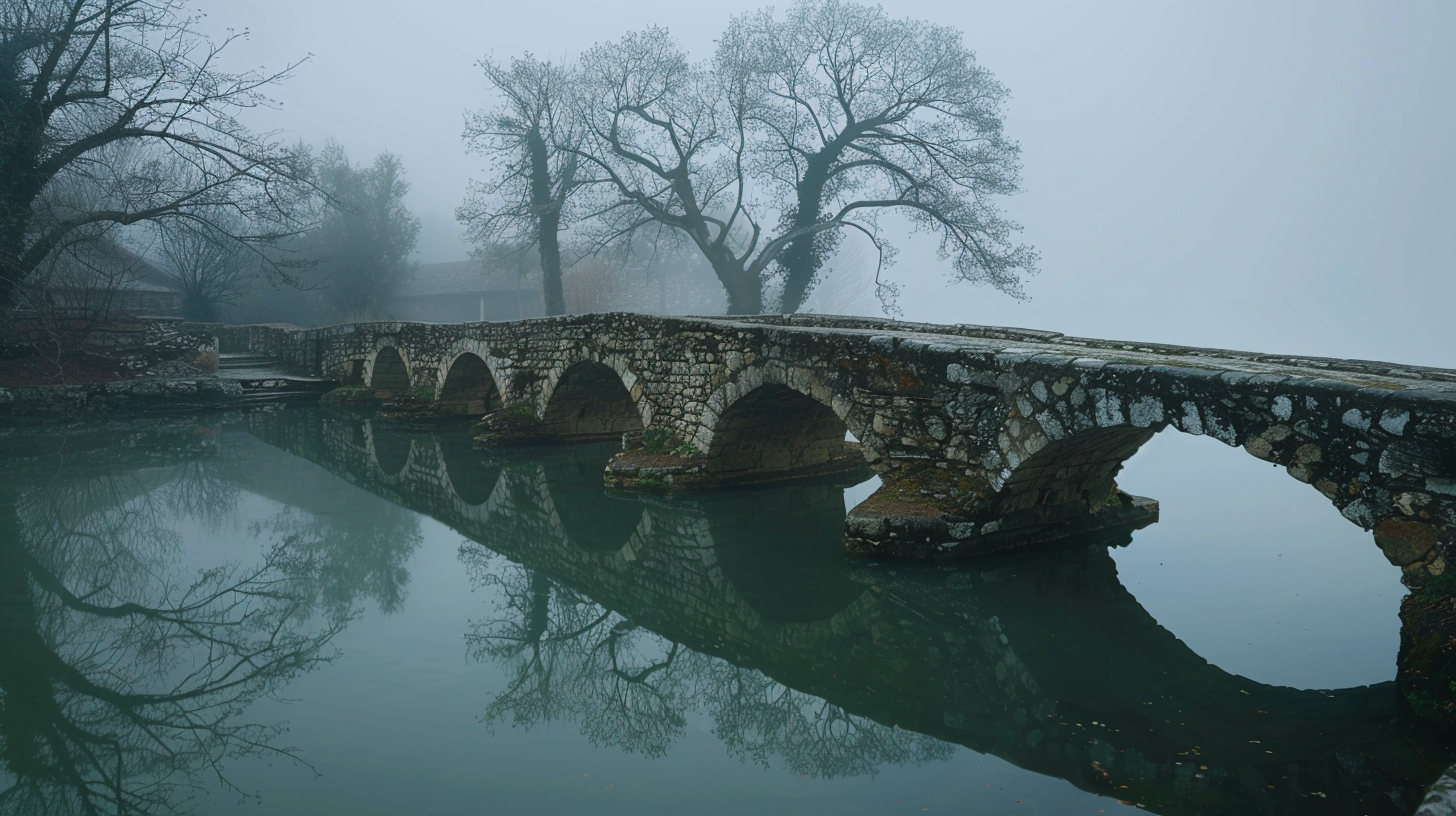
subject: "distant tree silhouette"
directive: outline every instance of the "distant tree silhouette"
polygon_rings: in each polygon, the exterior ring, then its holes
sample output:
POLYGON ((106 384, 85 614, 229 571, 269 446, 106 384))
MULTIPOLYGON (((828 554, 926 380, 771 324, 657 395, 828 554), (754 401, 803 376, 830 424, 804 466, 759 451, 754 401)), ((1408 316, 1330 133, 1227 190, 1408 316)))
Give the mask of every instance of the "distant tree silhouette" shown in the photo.
MULTIPOLYGON (((492 160, 492 174, 483 182, 472 181, 465 201, 456 213, 477 248, 507 248, 512 253, 537 251, 541 270, 545 315, 558 315, 567 313, 562 278, 561 233, 572 216, 571 206, 575 192, 592 180, 581 172, 579 157, 572 151, 580 143, 580 132, 569 95, 575 78, 569 67, 542 60, 528 53, 506 65, 487 58, 478 63, 491 87, 502 97, 497 107, 469 114, 463 138, 468 148, 492 160)), ((499 259, 487 252, 481 257, 488 262, 499 259)))
POLYGON ((337 317, 347 319, 374 319, 389 316, 392 304, 414 270, 409 258, 415 246, 421 222, 403 204, 409 188, 400 159, 392 153, 380 153, 370 166, 353 166, 341 145, 329 141, 320 154, 318 182, 328 199, 320 227, 307 238, 306 245, 319 262, 321 295, 337 317))

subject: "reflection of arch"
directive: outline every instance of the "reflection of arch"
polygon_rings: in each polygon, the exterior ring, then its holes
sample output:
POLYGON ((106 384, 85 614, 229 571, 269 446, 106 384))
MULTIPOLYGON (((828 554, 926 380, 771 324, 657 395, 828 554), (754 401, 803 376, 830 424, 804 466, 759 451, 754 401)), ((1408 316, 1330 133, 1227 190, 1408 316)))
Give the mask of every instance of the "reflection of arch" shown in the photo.
POLYGON ((498 409, 500 405, 500 391, 489 368, 483 359, 474 353, 464 352, 457 356, 449 367, 440 390, 439 412, 443 414, 482 415, 498 409))
POLYGON ((343 430, 342 437, 347 444, 362 451, 367 451, 369 446, 369 433, 364 420, 352 417, 342 419, 343 430))
MULTIPOLYGON (((968 746, 1095 792, 1136 800, 1158 813, 1206 814, 1209 801, 1228 801, 1231 813, 1324 815, 1334 801, 1362 801, 1370 813, 1410 813, 1421 789, 1453 758, 1449 747, 1399 719, 1399 697, 1393 684, 1332 691, 1306 691, 1261 684, 1211 666, 1153 618, 1118 580, 1116 565, 1102 546, 982 560, 972 569, 864 568, 854 578, 872 587, 841 612, 815 619, 835 605, 804 609, 768 576, 784 553, 752 550, 756 531, 778 527, 777 502, 766 494, 724 495, 721 509, 705 502, 706 526, 693 509, 653 504, 627 546, 610 557, 563 544, 560 508, 532 466, 503 475, 489 524, 463 517, 439 479, 413 478, 419 490, 401 491, 363 471, 357 484, 423 512, 673 641, 759 669, 785 685, 820 696, 852 713, 968 746), (706 542, 692 538, 696 530, 712 533, 706 542), (1330 792, 1329 800, 1311 796, 1310 789, 1330 792)), ((307 435, 275 432, 280 441, 306 457, 335 456, 340 470, 358 472, 359 460, 347 450, 299 447, 307 435)), ((802 491, 785 505, 818 511, 818 499, 802 491)), ((821 591, 805 579, 792 593, 812 595, 821 591)))
POLYGON ((376 465, 385 476, 394 477, 403 472, 409 463, 412 451, 412 443, 409 437, 401 433, 380 426, 372 422, 367 424, 370 446, 376 465))
POLYGON ((767 481, 788 476, 806 476, 843 470, 846 459, 861 465, 863 461, 855 447, 846 443, 847 426, 832 409, 821 402, 785 385, 770 383, 754 388, 728 406, 717 418, 706 453, 705 470, 724 482, 746 483, 767 481))
POLYGON ((638 528, 643 514, 642 502, 605 496, 602 475, 605 465, 617 448, 612 445, 579 447, 559 452, 544 463, 546 483, 556 515, 569 540, 585 551, 605 553, 620 550, 638 528))
POLYGON ((369 387, 381 396, 391 396, 406 393, 410 390, 410 378, 408 366, 398 350, 392 346, 385 346, 377 352, 370 371, 369 387))
POLYGON ((618 438, 625 432, 643 429, 643 422, 636 405, 618 373, 605 364, 594 361, 581 361, 567 368, 547 394, 543 421, 545 432, 562 439, 585 441, 618 438))
POLYGON ((471 446, 468 437, 456 439, 442 438, 438 447, 449 485, 456 497, 469 506, 483 505, 489 498, 500 476, 501 466, 486 463, 482 454, 471 446))
POLYGON ((740 597, 766 620, 778 623, 806 623, 828 620, 854 603, 865 592, 865 585, 850 578, 844 552, 844 489, 831 485, 797 485, 766 490, 732 491, 706 497, 701 505, 709 523, 717 563, 740 597))

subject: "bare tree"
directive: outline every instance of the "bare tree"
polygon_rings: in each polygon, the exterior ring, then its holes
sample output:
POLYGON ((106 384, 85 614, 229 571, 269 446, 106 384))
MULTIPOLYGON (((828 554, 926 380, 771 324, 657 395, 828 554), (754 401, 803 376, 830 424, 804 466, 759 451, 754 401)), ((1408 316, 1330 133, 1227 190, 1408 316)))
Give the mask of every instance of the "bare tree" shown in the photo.
POLYGON ((492 159, 493 175, 487 182, 471 182, 464 204, 456 210, 457 219, 466 225, 469 237, 479 247, 509 247, 511 252, 539 251, 545 315, 565 314, 560 235, 569 216, 568 207, 575 192, 592 180, 580 173, 579 158, 573 150, 581 142, 568 95, 573 76, 568 68, 527 54, 505 65, 487 58, 478 62, 489 84, 504 97, 497 107, 468 114, 464 137, 467 147, 492 159))
POLYGON ((240 231, 229 224, 179 222, 159 225, 156 248, 166 271, 174 280, 182 295, 182 314, 189 319, 207 322, 219 320, 221 306, 235 302, 250 290, 253 270, 257 262, 254 254, 232 237, 240 231))
POLYGON ((796 236, 777 259, 783 277, 780 310, 798 311, 845 229, 860 230, 883 249, 873 214, 891 209, 907 215, 916 227, 940 235, 940 255, 951 258, 958 279, 988 285, 1021 298, 1020 275, 1036 273, 1037 253, 1028 246, 1011 243, 1018 226, 1001 215, 991 198, 1019 191, 1019 147, 1004 135, 1001 104, 1008 92, 963 44, 960 31, 922 21, 890 19, 882 7, 835 0, 798 0, 780 21, 771 8, 734 18, 719 43, 716 69, 762 91, 753 113, 755 168, 767 182, 788 193, 780 231, 796 236))
MULTIPOLYGON (((132 250, 135 229, 102 220, 71 228, 11 294, 12 311, 0 310, 0 329, 27 339, 32 348, 50 358, 59 373, 64 367, 64 357, 85 347, 95 328, 114 319, 117 307, 124 305, 121 287, 145 276, 150 265, 132 250)), ((34 204, 35 228, 46 229, 65 213, 122 206, 116 199, 118 191, 96 179, 71 174, 50 183, 34 204)), ((136 145, 114 144, 96 150, 98 159, 113 167, 135 167, 138 162, 136 145)))
MULTIPOLYGON (((214 43, 195 29, 195 20, 179 0, 8 0, 0 5, 0 312, 13 306, 18 289, 72 234, 93 225, 182 220, 221 226, 221 214, 238 215, 250 231, 264 224, 267 231, 233 235, 244 242, 269 243, 297 230, 308 209, 300 188, 307 179, 307 163, 269 134, 253 134, 236 120, 239 110, 271 104, 264 92, 290 71, 229 73, 218 67, 223 52, 241 33, 214 43), (36 212, 48 187, 80 177, 110 193, 102 198, 36 212), (131 145, 130 161, 118 167, 109 148, 131 145), (191 171, 179 178, 173 171, 180 163, 191 171)), ((287 278, 287 267, 274 263, 270 272, 287 278)))
MULTIPOLYGON (((768 11, 735 19, 722 37, 713 62, 694 65, 665 29, 651 28, 592 49, 582 58, 584 144, 576 152, 599 171, 614 199, 595 208, 603 220, 598 243, 613 241, 653 221, 686 234, 711 265, 728 296, 730 314, 759 313, 771 278, 777 277, 779 311, 797 312, 844 230, 858 230, 880 250, 880 269, 894 251, 880 236, 876 217, 892 209, 907 214, 914 225, 940 234, 942 256, 952 257, 957 276, 1020 296, 1020 274, 1035 272, 1036 251, 1009 241, 1018 226, 1002 216, 988 197, 1017 191, 1018 147, 1003 136, 999 105, 1006 92, 964 47, 957 31, 925 23, 889 20, 881 9, 826 0, 795 5, 785 24, 768 11), (777 227, 765 227, 765 213, 777 215, 777 227)), ((881 300, 891 309, 895 289, 876 275, 881 300)))
POLYGON ((707 260, 727 293, 729 314, 755 314, 761 312, 765 272, 794 234, 768 238, 752 212, 756 204, 749 174, 749 130, 756 103, 748 72, 726 73, 693 63, 665 29, 653 27, 595 47, 582 56, 583 124, 588 138, 576 152, 599 171, 616 203, 599 206, 605 227, 598 243, 614 241, 653 221, 684 233, 707 260))

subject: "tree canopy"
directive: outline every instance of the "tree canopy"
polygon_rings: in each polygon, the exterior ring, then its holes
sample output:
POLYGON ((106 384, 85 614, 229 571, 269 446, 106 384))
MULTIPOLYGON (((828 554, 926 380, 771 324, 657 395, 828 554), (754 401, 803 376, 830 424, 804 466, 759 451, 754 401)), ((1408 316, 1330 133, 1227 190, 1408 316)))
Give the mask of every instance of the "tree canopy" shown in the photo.
POLYGON ((732 18, 711 59, 694 61, 666 29, 653 26, 592 47, 570 68, 522 57, 506 67, 488 60, 482 64, 505 102, 487 116, 475 116, 466 135, 500 155, 491 181, 476 187, 461 214, 479 236, 498 238, 508 222, 526 244, 549 222, 553 241, 564 225, 552 210, 567 182, 591 178, 568 238, 591 252, 651 225, 674 230, 691 243, 712 268, 727 296, 729 313, 792 312, 802 309, 836 249, 848 235, 859 235, 876 249, 876 288, 882 304, 892 309, 897 287, 882 275, 895 253, 883 215, 938 238, 940 256, 950 261, 955 279, 1025 297, 1020 281, 1036 271, 1037 252, 1013 239, 1020 227, 1000 212, 998 198, 1019 192, 1020 147, 1004 133, 1002 105, 1008 92, 967 48, 959 31, 924 21, 892 18, 881 7, 839 0, 799 0, 781 16, 770 8, 732 18), (532 152, 552 160, 533 164, 532 152))
POLYGON ((330 200, 319 228, 307 238, 306 245, 319 263, 321 293, 338 318, 372 319, 388 316, 392 303, 414 270, 409 258, 414 249, 421 223, 403 203, 409 189, 399 157, 387 152, 378 155, 371 166, 352 165, 342 147, 330 141, 320 154, 318 183, 330 200))
MULTIPOLYGON (((237 118, 242 110, 272 104, 265 92, 291 70, 228 72, 220 67, 222 53, 241 33, 215 43, 202 34, 180 0, 10 0, 0 5, 0 310, 14 305, 19 290, 52 253, 98 225, 124 225, 149 221, 188 221, 220 229, 229 215, 247 231, 230 237, 254 243, 275 243, 307 226, 308 167, 305 159, 269 134, 249 131, 237 118), (49 194, 64 187, 87 189, 85 196, 49 194)), ((276 276, 287 277, 287 267, 274 262, 269 267, 276 276)))

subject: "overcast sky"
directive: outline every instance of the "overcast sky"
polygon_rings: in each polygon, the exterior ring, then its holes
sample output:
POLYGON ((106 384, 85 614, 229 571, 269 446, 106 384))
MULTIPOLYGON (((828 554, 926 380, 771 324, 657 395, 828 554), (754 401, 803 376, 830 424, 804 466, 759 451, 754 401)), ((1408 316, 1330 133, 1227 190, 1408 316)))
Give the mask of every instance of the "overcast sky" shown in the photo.
MULTIPOLYGON (((1006 131, 1023 145, 1023 193, 1004 203, 1042 254, 1041 274, 1027 283, 1030 302, 1018 302, 990 289, 947 284, 948 263, 937 260, 929 236, 905 236, 892 276, 905 287, 905 319, 1024 326, 1089 336, 1376 359, 1456 368, 1456 267, 1450 254, 1456 216, 1456 2, 1040 2, 912 1, 885 4, 890 13, 958 27, 985 66, 1011 89, 1006 131)), ((475 62, 484 54, 566 57, 648 23, 665 25, 698 57, 708 56, 729 15, 761 6, 759 2, 501 2, 326 0, 198 0, 211 28, 249 28, 252 36, 231 55, 233 67, 272 66, 313 55, 274 95, 284 107, 250 118, 250 124, 316 143, 334 137, 360 162, 387 148, 401 156, 413 185, 410 205, 424 221, 422 260, 453 260, 466 255, 451 214, 482 162, 464 152, 460 138, 463 112, 490 103, 475 62)))

